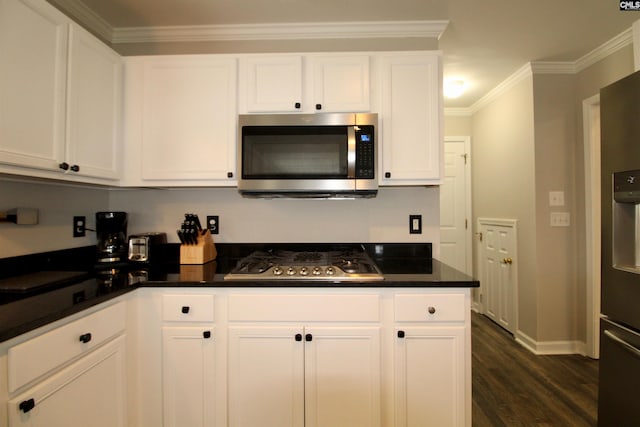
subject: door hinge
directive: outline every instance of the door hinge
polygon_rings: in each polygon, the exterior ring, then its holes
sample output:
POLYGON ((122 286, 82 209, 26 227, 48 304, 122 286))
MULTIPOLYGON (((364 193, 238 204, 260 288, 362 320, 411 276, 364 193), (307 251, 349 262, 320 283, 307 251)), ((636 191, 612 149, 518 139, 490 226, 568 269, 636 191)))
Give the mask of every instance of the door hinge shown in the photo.
POLYGON ((468 155, 469 154, 465 153, 462 156, 464 159, 465 166, 467 163, 467 161, 468 155))
POLYGON ((465 230, 468 229, 468 219, 465 219, 465 230))

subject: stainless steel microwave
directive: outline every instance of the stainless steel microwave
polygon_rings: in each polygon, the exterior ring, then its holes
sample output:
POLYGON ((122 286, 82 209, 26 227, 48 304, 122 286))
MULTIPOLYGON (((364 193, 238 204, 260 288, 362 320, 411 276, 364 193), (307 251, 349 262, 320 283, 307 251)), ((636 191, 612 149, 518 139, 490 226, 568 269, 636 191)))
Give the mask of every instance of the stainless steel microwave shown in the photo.
POLYGON ((378 182, 376 162, 378 152, 377 137, 377 114, 343 113, 319 113, 315 114, 256 114, 239 116, 237 167, 239 192, 246 197, 279 198, 342 198, 373 197, 377 194, 378 182))

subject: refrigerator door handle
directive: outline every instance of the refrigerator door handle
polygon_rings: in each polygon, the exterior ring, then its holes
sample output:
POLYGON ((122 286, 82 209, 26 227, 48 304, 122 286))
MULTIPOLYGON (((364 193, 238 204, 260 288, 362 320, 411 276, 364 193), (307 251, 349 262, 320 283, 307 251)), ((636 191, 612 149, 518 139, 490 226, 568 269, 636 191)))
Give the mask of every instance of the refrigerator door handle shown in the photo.
POLYGON ((633 354, 635 356, 639 358, 640 358, 640 349, 637 348, 627 342, 608 330, 604 330, 604 335, 611 339, 613 341, 618 344, 626 350, 633 354))

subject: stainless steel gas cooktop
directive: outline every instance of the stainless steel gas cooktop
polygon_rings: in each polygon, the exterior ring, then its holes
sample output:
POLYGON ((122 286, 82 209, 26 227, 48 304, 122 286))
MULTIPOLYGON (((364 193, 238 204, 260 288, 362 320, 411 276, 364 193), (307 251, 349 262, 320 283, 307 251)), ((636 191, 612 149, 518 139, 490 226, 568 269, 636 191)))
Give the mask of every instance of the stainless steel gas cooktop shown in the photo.
POLYGON ((310 280, 341 281, 372 281, 385 279, 366 251, 355 249, 327 251, 299 251, 279 250, 257 251, 239 261, 234 269, 223 278, 226 280, 310 280))

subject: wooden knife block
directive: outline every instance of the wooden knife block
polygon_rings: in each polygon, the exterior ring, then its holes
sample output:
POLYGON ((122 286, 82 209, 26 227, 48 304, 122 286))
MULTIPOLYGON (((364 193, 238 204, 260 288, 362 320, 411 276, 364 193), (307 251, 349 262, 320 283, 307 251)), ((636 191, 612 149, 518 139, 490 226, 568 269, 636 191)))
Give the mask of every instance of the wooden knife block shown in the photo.
POLYGON ((180 247, 180 264, 204 264, 215 259, 217 255, 217 252, 213 240, 209 230, 206 230, 205 234, 198 236, 197 244, 193 245, 183 244, 180 247))

